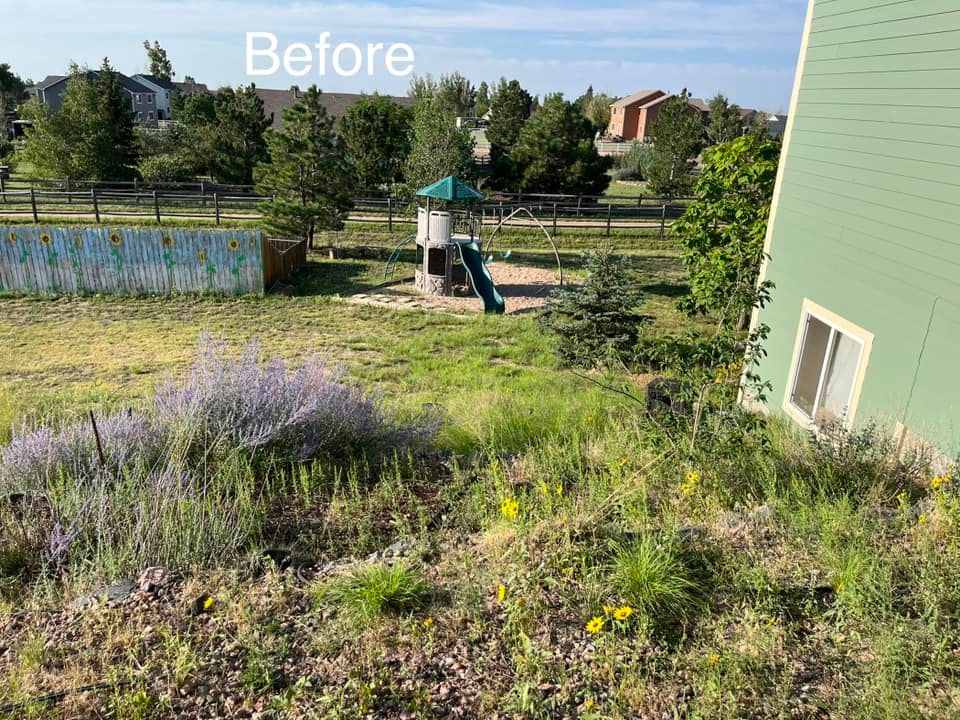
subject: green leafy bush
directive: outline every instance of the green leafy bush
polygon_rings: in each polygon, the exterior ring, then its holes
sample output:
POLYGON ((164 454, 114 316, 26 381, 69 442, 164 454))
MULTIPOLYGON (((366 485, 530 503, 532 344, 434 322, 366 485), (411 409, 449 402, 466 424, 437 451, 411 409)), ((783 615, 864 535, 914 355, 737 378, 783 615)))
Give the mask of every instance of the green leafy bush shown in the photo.
POLYGON ((191 169, 185 161, 176 155, 168 154, 162 154, 144 158, 139 164, 138 169, 143 180, 149 183, 176 182, 189 180, 192 176, 191 169))
POLYGON ((590 274, 582 286, 562 289, 552 294, 540 319, 542 325, 561 340, 558 351, 564 365, 583 367, 592 367, 605 359, 626 357, 635 345, 642 325, 651 319, 637 310, 644 300, 637 287, 629 267, 623 258, 617 256, 608 248, 587 255, 585 265, 590 274))

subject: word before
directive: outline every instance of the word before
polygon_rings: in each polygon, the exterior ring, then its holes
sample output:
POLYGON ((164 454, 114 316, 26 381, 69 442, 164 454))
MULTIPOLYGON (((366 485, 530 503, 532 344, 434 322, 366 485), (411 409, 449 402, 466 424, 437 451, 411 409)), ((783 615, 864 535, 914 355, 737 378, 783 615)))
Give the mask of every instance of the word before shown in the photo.
POLYGON ((346 42, 332 46, 329 40, 331 32, 323 32, 314 46, 298 42, 289 44, 282 53, 278 53, 279 41, 275 34, 268 32, 246 32, 246 75, 251 76, 267 76, 276 73, 282 64, 286 73, 292 76, 301 77, 313 72, 315 63, 317 75, 323 76, 328 74, 328 53, 332 50, 330 66, 337 76, 350 77, 359 74, 365 67, 367 75, 374 76, 377 68, 377 55, 382 52, 382 63, 387 72, 396 77, 408 76, 413 70, 415 58, 413 47, 404 43, 394 43, 385 48, 384 43, 368 43, 365 52, 358 44, 346 42))

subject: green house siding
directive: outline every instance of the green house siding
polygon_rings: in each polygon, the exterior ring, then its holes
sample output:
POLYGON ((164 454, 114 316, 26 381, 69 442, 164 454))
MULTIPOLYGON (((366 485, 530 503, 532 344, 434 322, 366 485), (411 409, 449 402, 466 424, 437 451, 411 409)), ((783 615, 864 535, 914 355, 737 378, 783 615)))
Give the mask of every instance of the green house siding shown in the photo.
POLYGON ((892 424, 899 422, 952 455, 960 450, 960 9, 955 0, 815 0, 784 161, 770 238, 766 279, 774 282, 773 300, 759 318, 772 329, 760 373, 775 386, 767 398, 770 408, 781 408, 790 385, 789 374, 804 298, 875 335, 855 418, 858 423, 873 418, 892 424))

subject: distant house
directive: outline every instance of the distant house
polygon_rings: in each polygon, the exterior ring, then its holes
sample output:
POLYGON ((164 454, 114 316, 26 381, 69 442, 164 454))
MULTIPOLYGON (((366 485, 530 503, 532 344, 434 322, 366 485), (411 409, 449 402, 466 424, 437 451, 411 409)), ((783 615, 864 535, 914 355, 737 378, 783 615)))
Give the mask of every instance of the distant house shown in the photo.
MULTIPOLYGON (((117 73, 123 91, 129 96, 132 110, 136 122, 148 126, 156 126, 157 120, 157 91, 146 85, 122 74, 117 73)), ((40 104, 49 107, 54 113, 60 109, 70 76, 48 76, 44 80, 28 89, 29 94, 37 99, 40 104)), ((92 79, 99 77, 99 71, 88 71, 87 76, 92 79)))
POLYGON ((608 136, 621 138, 625 140, 644 139, 648 125, 648 105, 658 99, 667 95, 663 90, 641 90, 614 102, 610 105, 611 116, 607 131, 608 136))
MULTIPOLYGON (((808 428, 834 423, 857 427, 875 421, 892 433, 903 449, 925 447, 940 450, 943 462, 960 454, 960 242, 960 206, 955 195, 960 163, 956 128, 945 124, 942 112, 918 113, 916 107, 942 107, 946 88, 955 86, 957 72, 952 57, 930 52, 930 37, 918 34, 914 3, 859 2, 838 10, 834 2, 810 0, 768 229, 762 278, 775 284, 771 300, 754 319, 770 328, 758 374, 772 385, 763 406, 808 428), (890 101, 891 87, 910 88, 908 106, 890 101), (863 59, 868 41, 871 57, 863 59)), ((930 29, 946 22, 954 6, 925 2, 930 29)))
POLYGON ((171 104, 172 98, 172 94, 176 89, 175 85, 170 81, 151 75, 146 75, 138 74, 131 77, 133 80, 145 86, 153 91, 156 97, 156 117, 157 121, 164 121, 173 119, 171 104))
MULTIPOLYGON (((288 90, 280 90, 256 88, 255 92, 260 97, 264 104, 264 112, 266 117, 272 117, 272 129, 282 129, 282 111, 293 105, 301 96, 301 91, 295 87, 288 90)), ((361 99, 368 96, 363 94, 322 92, 320 98, 328 114, 333 117, 339 117, 344 115, 348 109, 361 99)), ((415 102, 414 98, 402 96, 391 96, 390 99, 403 106, 412 106, 415 102)))

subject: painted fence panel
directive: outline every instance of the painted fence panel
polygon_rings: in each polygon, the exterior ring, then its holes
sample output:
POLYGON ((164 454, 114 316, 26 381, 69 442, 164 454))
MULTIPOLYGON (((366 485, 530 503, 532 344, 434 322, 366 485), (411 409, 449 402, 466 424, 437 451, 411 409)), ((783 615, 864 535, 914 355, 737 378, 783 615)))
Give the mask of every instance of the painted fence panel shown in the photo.
POLYGON ((272 246, 264 241, 259 230, 190 230, 83 228, 0 225, 0 292, 31 293, 103 293, 135 295, 204 292, 233 295, 264 293, 264 254, 273 252, 272 246))

